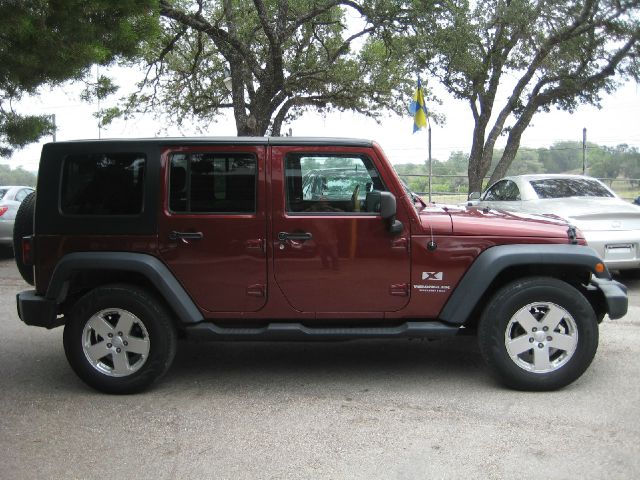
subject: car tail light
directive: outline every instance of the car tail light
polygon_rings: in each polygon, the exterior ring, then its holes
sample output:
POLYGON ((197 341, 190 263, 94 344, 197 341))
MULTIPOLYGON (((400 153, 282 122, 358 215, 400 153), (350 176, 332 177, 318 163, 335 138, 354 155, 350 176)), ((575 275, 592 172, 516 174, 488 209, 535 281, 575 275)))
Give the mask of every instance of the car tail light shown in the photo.
POLYGON ((23 264, 29 266, 33 265, 32 246, 32 237, 28 236, 29 237, 23 237, 22 242, 22 258, 23 264))
POLYGON ((0 206, 0 217, 5 213, 7 212, 8 208, 8 206, 0 206))

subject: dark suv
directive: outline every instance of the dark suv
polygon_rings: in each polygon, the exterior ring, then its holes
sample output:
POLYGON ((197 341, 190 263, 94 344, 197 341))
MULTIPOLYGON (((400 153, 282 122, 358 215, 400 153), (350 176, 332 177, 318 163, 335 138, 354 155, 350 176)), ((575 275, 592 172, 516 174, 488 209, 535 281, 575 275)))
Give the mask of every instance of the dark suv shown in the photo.
POLYGON ((477 332, 482 354, 493 372, 511 388, 546 390, 562 387, 579 377, 592 361, 598 345, 598 324, 607 313, 614 320, 627 311, 626 288, 612 280, 605 266, 576 229, 557 219, 523 216, 494 210, 427 205, 404 187, 378 145, 368 140, 291 138, 224 138, 85 141, 53 143, 43 147, 36 195, 23 203, 16 222, 15 237, 18 267, 35 289, 18 294, 18 312, 25 324, 51 328, 64 325, 64 347, 72 368, 86 383, 102 391, 120 393, 139 391, 164 374, 172 363, 178 336, 236 340, 323 340, 398 337, 437 337, 477 332), (336 194, 329 192, 332 177, 336 194))

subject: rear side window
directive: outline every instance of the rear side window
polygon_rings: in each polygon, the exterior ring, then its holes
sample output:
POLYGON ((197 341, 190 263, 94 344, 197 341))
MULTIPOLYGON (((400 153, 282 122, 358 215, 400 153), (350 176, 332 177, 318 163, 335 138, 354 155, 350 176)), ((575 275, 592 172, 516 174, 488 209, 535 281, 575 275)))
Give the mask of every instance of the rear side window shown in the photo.
POLYGON ((535 180, 530 182, 539 198, 543 199, 556 198, 579 197, 614 197, 602 184, 595 180, 584 178, 549 178, 551 179, 535 180))
POLYGON ((69 215, 137 215, 143 212, 143 194, 146 159, 145 155, 137 153, 96 153, 94 154, 70 155, 64 160, 63 167, 60 205, 61 213, 69 215))
POLYGON ((256 209, 256 197, 257 165, 256 158, 250 154, 198 153, 176 153, 171 156, 169 186, 170 193, 169 206, 171 213, 206 213, 210 214, 223 213, 238 213, 242 214, 255 213, 256 209))

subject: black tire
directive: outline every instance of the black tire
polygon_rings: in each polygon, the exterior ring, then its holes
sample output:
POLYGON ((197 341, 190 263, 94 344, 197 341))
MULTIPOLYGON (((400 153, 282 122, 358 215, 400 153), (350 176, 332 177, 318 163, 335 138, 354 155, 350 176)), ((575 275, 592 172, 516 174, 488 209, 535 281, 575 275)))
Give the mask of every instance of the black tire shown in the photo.
POLYGON ((96 288, 78 300, 71 310, 64 331, 64 347, 67 358, 73 370, 86 384, 105 393, 124 394, 140 392, 164 375, 172 363, 176 349, 176 329, 163 303, 147 291, 132 285, 116 284, 96 288), (125 331, 121 331, 120 325, 125 325, 125 331))
POLYGON ((592 362, 598 347, 598 326, 594 310, 582 293, 567 283, 551 277, 533 277, 514 281, 506 285, 495 294, 483 312, 478 329, 479 346, 484 359, 492 372, 503 384, 519 390, 546 391, 562 388, 579 378, 592 362))
POLYGON ((23 237, 32 235, 34 228, 35 192, 32 192, 24 198, 17 211, 14 223, 13 238, 13 244, 14 256, 17 267, 23 279, 30 285, 34 285, 34 278, 33 267, 25 265, 23 261, 22 242, 23 237))

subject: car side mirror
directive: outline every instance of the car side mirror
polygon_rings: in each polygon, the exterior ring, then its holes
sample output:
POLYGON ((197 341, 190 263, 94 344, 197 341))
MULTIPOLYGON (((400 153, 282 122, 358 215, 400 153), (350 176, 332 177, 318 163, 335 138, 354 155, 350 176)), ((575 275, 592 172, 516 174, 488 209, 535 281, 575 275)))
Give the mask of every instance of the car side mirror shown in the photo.
POLYGON ((404 229, 403 224, 395 218, 397 209, 396 200, 395 196, 390 192, 374 190, 375 191, 367 192, 366 198, 367 212, 380 212, 381 216, 387 223, 388 230, 393 234, 400 234, 404 229))
POLYGON ((473 200, 480 200, 481 194, 480 192, 473 192, 469 194, 468 199, 468 200, 472 201, 473 200))

